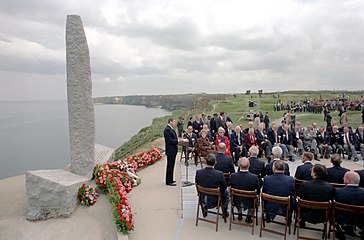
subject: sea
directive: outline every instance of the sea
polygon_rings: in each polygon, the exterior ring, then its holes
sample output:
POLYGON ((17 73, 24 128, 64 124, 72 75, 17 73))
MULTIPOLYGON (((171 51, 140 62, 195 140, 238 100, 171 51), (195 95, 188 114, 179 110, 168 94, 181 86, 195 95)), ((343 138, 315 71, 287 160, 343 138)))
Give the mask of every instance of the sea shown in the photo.
MULTIPOLYGON (((0 179, 2 179, 23 174, 29 170, 52 169, 63 168, 70 163, 69 137, 68 118, 68 109, 66 101, 0 101, 0 179)), ((165 116, 171 113, 167 111, 159 108, 147 108, 143 106, 125 105, 114 105, 94 104, 95 111, 96 143, 113 148, 117 148, 127 141, 134 135, 138 133, 141 128, 151 125, 152 121, 155 117, 165 116)))

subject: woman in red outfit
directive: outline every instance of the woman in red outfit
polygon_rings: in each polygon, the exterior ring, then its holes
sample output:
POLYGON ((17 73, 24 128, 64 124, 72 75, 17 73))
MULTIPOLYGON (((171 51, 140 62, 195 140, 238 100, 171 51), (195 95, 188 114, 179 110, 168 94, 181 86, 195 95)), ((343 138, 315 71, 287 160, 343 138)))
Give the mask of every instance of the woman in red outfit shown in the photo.
POLYGON ((230 143, 228 137, 224 135, 225 133, 225 129, 221 127, 218 130, 218 137, 217 135, 215 143, 216 149, 218 149, 218 145, 222 142, 225 143, 226 147, 226 150, 225 155, 231 156, 230 147, 230 143))

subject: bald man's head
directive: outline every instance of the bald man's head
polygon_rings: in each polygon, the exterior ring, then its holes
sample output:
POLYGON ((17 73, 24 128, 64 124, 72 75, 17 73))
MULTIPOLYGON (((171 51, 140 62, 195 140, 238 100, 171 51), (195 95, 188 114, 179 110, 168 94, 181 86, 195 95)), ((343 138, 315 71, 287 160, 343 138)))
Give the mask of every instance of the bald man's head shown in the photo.
POLYGON ((347 184, 359 184, 360 180, 360 175, 358 173, 351 171, 349 171, 345 173, 344 178, 344 183, 347 184))
POLYGON ((250 166, 250 162, 249 162, 248 158, 244 157, 238 160, 240 161, 238 163, 241 170, 248 170, 249 166, 250 166))
POLYGON ((218 152, 221 153, 225 153, 226 149, 226 144, 221 142, 220 144, 219 142, 218 148, 218 152))

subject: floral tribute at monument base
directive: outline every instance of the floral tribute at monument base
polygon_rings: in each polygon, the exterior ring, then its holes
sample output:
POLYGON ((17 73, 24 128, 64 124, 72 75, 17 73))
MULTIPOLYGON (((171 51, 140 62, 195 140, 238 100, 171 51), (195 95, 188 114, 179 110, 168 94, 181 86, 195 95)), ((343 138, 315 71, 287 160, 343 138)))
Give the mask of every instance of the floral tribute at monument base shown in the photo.
POLYGON ((127 195, 134 187, 140 183, 140 178, 135 174, 138 170, 146 167, 154 163, 162 158, 161 150, 157 148, 154 148, 150 151, 141 153, 141 154, 106 164, 96 166, 94 172, 95 181, 98 187, 104 192, 109 194, 110 198, 109 198, 112 208, 117 230, 125 234, 129 234, 134 228, 134 218, 131 207, 128 201, 127 195))

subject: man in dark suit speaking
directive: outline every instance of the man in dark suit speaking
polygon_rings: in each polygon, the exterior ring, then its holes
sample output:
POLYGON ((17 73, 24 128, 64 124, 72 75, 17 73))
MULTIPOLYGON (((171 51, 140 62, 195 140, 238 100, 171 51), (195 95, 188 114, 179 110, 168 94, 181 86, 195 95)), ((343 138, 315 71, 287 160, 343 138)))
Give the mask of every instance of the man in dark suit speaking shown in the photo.
POLYGON ((168 118, 168 123, 164 130, 165 148, 165 153, 167 157, 166 178, 166 185, 169 186, 176 186, 174 179, 173 181, 174 166, 178 148, 177 145, 179 141, 179 140, 176 133, 173 128, 174 128, 176 124, 176 120, 172 118, 168 118))

